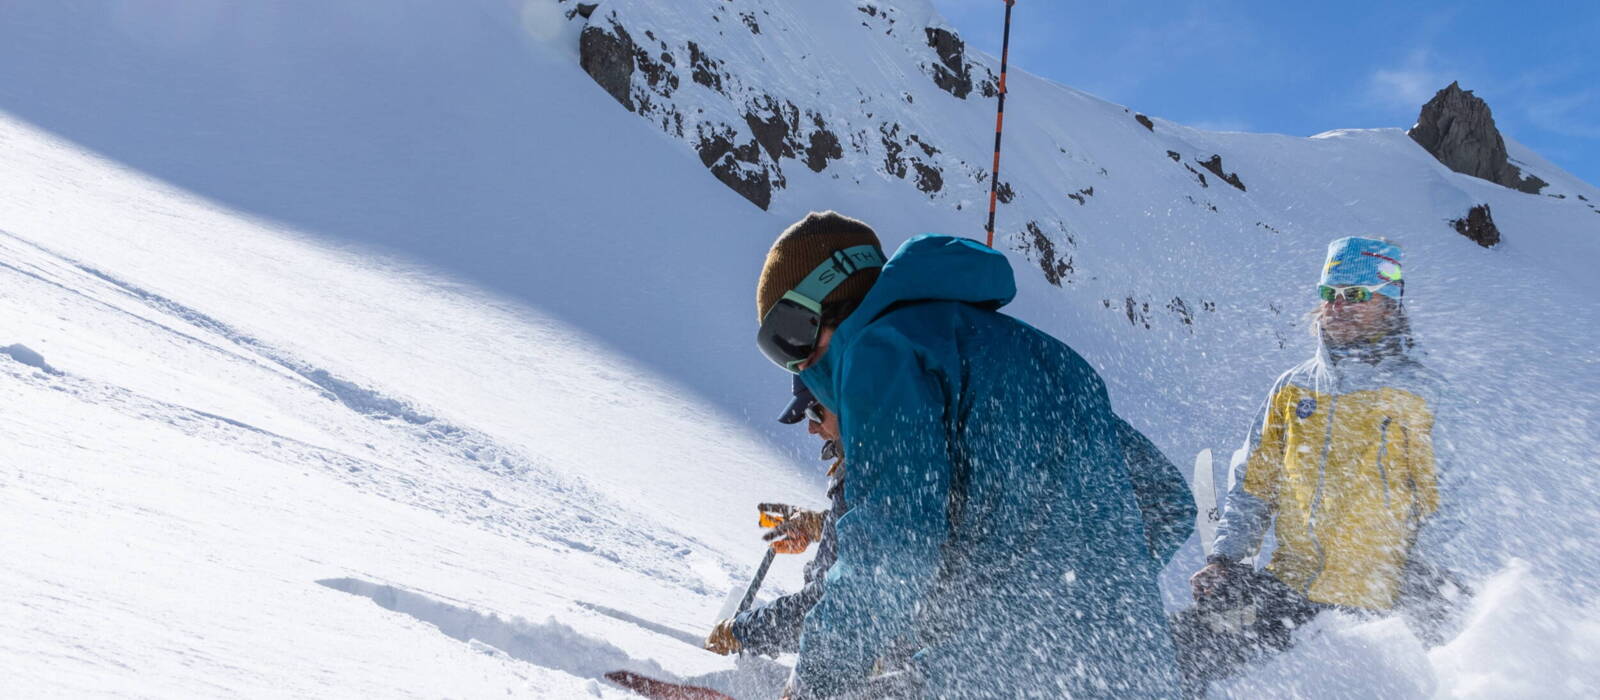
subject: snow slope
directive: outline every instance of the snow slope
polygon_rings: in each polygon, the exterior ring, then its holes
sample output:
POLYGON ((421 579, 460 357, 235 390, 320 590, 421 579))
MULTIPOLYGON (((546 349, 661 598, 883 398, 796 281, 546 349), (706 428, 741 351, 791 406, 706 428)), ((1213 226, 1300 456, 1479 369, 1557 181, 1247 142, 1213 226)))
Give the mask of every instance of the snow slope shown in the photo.
MULTIPOLYGON (((0 5, 0 348, 0 506, 19 526, 2 528, 0 667, 24 695, 620 695, 595 677, 618 666, 729 686, 732 663, 697 651, 679 639, 703 632, 727 588, 754 563, 749 507, 758 500, 822 501, 808 439, 771 424, 787 382, 749 347, 751 288, 770 236, 809 208, 833 208, 867 218, 891 245, 920 230, 981 234, 993 101, 949 94, 933 83, 924 27, 940 23, 926 3, 606 2, 586 21, 545 0, 371 3, 71 2, 0 5), (842 145, 821 171, 763 149, 741 171, 782 172, 766 212, 719 183, 699 161, 698 123, 754 144, 746 118, 771 98, 817 115, 842 145), (665 112, 631 115, 579 68, 579 31, 592 24, 661 43, 680 88, 664 96, 637 70, 630 88, 665 112), (720 63, 721 91, 695 82, 687 42, 720 63), (936 192, 919 187, 917 163, 942 173, 936 192)), ((1023 290, 1013 312, 1069 341, 1103 370, 1118 408, 1182 465, 1198 448, 1235 446, 1270 379, 1310 351, 1300 318, 1326 240, 1345 234, 1387 235, 1406 245, 1414 320, 1434 366, 1455 380, 1474 408, 1461 432, 1463 503, 1473 516, 1458 563, 1483 589, 1467 631, 1431 653, 1385 621, 1326 620, 1296 653, 1224 690, 1244 695, 1580 695, 1593 693, 1596 643, 1594 429, 1600 422, 1593 265, 1600 257, 1600 193, 1511 142, 1512 155, 1563 197, 1525 195, 1447 171, 1396 129, 1290 136, 1202 132, 1155 117, 1147 130, 1124 108, 1012 68, 1003 179, 1016 191, 999 220, 1023 290), (1473 204, 1490 203, 1506 242, 1483 250, 1448 227, 1473 204), (1215 153, 1247 189, 1228 187, 1199 163, 1215 153)), ((1199 557, 1191 547, 1166 572, 1172 603, 1199 557)), ((996 61, 968 48, 976 84, 996 61)), ((788 560, 776 583, 791 586, 799 563, 788 560)), ((745 674, 771 685, 775 669, 745 674)))
POLYGON ((0 496, 8 513, 4 661, 13 692, 74 695, 94 691, 157 696, 235 694, 339 695, 577 693, 602 672, 621 666, 661 672, 645 659, 688 655, 686 670, 712 671, 718 663, 673 640, 666 645, 618 615, 697 631, 759 553, 749 542, 750 503, 773 495, 811 491, 773 452, 665 382, 571 328, 426 275, 334 251, 216 208, 7 119, 4 154, 27 197, 5 197, 6 228, 0 231, 0 329, 40 355, 52 371, 0 357, 6 417, 0 430, 0 496), (344 578, 427 591, 432 600, 546 620, 492 654, 457 645, 414 621, 381 618, 316 582, 344 578), (76 244, 96 253, 92 264, 60 251, 76 244), (157 292, 123 273, 167 281, 157 292))

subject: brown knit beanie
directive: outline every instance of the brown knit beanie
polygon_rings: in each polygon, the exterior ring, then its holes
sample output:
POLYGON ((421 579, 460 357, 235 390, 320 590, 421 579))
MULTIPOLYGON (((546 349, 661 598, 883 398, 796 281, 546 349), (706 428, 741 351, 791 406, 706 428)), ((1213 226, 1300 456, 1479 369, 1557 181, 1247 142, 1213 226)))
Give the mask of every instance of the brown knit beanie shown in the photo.
MULTIPOLYGON (((813 212, 781 233, 771 247, 762 270, 757 291, 757 319, 759 323, 784 294, 792 289, 836 251, 866 244, 882 247, 873 230, 864 223, 831 211, 813 212)), ((863 298, 878 278, 879 268, 870 268, 858 271, 850 276, 821 301, 826 304, 863 298)))

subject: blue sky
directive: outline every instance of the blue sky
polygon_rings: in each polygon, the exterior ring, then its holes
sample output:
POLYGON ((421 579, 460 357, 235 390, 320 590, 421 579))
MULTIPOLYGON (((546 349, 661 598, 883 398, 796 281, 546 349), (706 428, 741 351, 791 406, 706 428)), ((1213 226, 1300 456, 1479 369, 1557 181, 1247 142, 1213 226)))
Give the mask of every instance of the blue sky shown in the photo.
MULTIPOLYGON (((1410 127, 1424 102, 1454 79, 1488 101, 1500 129, 1591 184, 1600 185, 1600 0, 1510 2, 1477 0, 1424 2, 1356 0, 1339 3, 1145 0, 1141 2, 1084 2, 1080 0, 1019 0, 1013 12, 1011 64, 1140 111, 1201 128, 1309 135, 1336 128, 1410 127)), ((934 4, 971 46, 999 55, 1004 6, 1001 0, 934 0, 934 4)), ((1027 109, 1015 103, 1007 111, 1027 109)))

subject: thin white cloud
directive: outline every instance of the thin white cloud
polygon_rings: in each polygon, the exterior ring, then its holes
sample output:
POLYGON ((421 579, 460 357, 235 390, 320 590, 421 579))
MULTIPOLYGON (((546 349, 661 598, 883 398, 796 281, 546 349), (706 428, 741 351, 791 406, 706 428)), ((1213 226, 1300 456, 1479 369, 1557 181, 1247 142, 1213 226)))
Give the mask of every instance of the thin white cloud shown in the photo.
POLYGON ((1236 119, 1222 118, 1223 119, 1201 120, 1186 123, 1194 129, 1216 132, 1252 132, 1253 128, 1248 122, 1236 119))
POLYGON ((1538 128, 1564 136, 1588 139, 1600 139, 1600 123, 1593 117, 1600 109, 1600 89, 1588 89, 1573 94, 1539 96, 1529 101, 1526 111, 1527 120, 1538 128))
POLYGON ((1435 68, 1432 53, 1425 49, 1414 49, 1400 65, 1391 67, 1380 67, 1371 74, 1368 83, 1368 97, 1379 104, 1392 107, 1410 107, 1419 108, 1439 90, 1448 85, 1451 80, 1444 71, 1435 68))

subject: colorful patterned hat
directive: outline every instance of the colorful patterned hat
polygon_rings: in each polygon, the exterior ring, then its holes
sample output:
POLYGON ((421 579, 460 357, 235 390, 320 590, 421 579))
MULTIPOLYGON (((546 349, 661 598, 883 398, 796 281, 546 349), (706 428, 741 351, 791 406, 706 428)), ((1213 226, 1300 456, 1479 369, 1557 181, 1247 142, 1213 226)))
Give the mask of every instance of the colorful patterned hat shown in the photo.
POLYGON ((1326 262, 1322 272, 1320 284, 1338 287, 1359 285, 1368 287, 1383 285, 1377 292, 1398 300, 1403 295, 1402 264, 1402 250, 1396 245, 1385 240, 1357 237, 1339 238, 1330 243, 1326 262))

